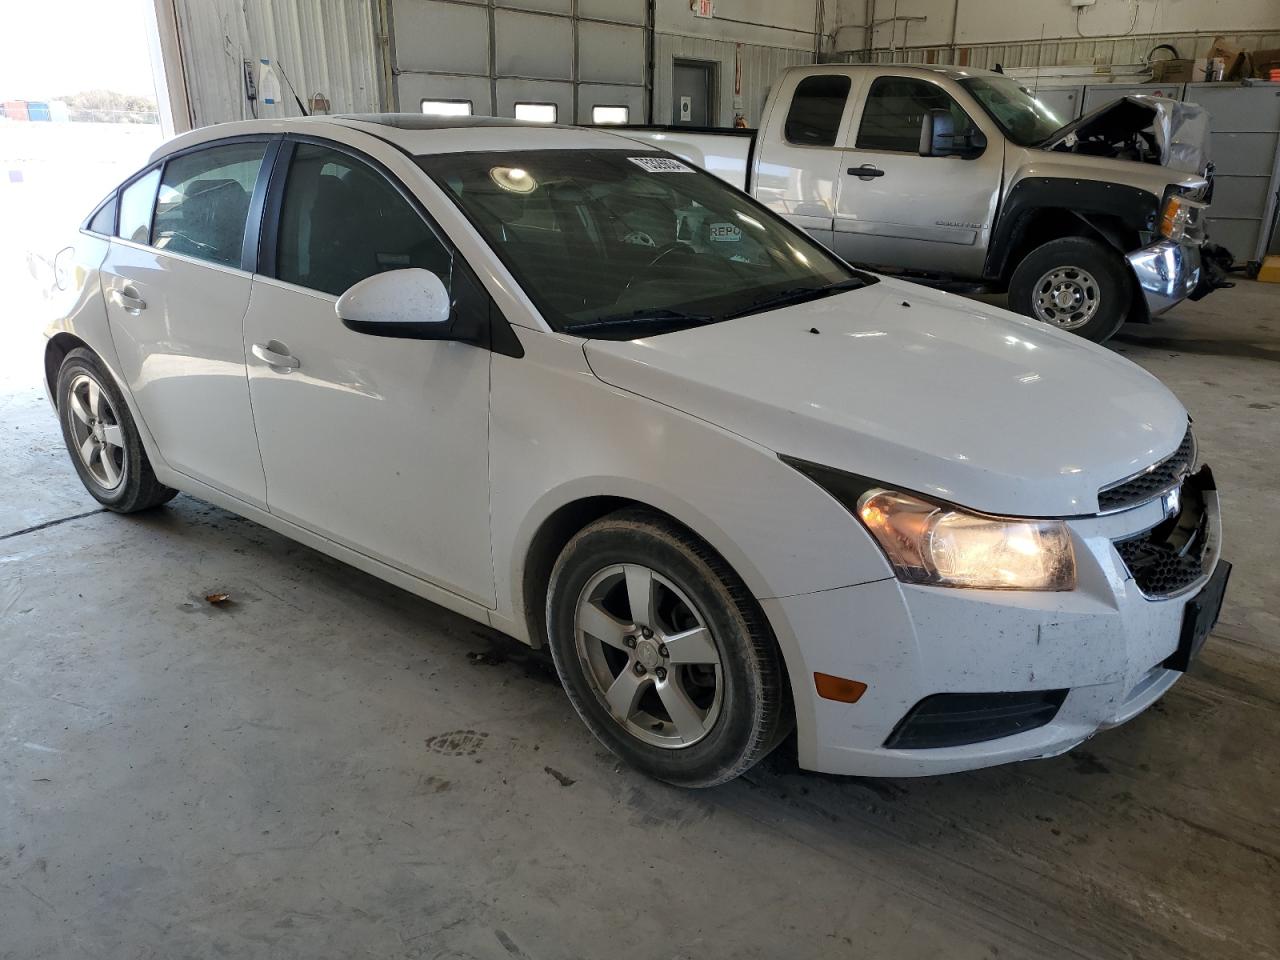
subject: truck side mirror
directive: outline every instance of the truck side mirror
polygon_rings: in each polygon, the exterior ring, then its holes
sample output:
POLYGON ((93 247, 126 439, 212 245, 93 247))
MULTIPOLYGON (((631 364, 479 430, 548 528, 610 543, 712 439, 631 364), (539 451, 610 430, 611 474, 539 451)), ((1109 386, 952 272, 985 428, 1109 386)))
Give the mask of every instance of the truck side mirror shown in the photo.
POLYGON ((987 146, 986 137, 973 125, 958 134, 955 129, 955 121, 951 111, 944 109, 931 109, 926 112, 922 120, 919 148, 919 155, 929 157, 944 157, 955 156, 970 158, 981 155, 987 146))

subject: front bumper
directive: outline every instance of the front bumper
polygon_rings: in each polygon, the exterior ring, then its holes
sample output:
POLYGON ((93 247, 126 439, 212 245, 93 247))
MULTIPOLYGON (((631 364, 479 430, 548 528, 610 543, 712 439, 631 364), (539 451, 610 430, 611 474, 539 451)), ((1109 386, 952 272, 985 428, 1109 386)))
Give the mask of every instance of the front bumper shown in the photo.
POLYGON ((1179 244, 1170 240, 1163 240, 1126 255, 1143 295, 1150 315, 1157 316, 1190 296, 1200 283, 1202 269, 1200 247, 1188 244, 1179 244))
POLYGON ((1204 558, 1205 578, 1173 598, 1151 599, 1141 593, 1113 545, 1164 520, 1164 503, 1158 499, 1115 514, 1070 520, 1079 578, 1077 590, 1061 593, 1008 592, 915 586, 890 579, 811 594, 761 601, 776 630, 790 631, 790 650, 801 650, 803 664, 789 664, 795 696, 801 766, 822 772, 869 776, 925 776, 1061 754, 1103 729, 1123 723, 1155 703, 1182 675, 1161 665, 1177 649, 1185 607, 1219 564, 1220 519, 1216 495, 1207 506, 1212 545, 1204 558), (900 720, 921 700, 934 694, 1063 690, 1069 690, 1059 710, 1048 724, 994 740, 944 748, 893 749, 883 746, 900 720), (864 682, 868 688, 855 704, 817 698, 812 679, 815 671, 864 682))

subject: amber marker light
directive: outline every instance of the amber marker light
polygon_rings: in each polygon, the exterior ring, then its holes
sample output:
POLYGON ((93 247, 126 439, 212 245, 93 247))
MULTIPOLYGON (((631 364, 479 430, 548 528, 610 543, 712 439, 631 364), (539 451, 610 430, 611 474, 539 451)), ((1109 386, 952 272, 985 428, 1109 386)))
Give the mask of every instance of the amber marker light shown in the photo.
POLYGON ((819 696, 825 699, 847 703, 856 703, 867 690, 867 684, 858 681, 818 672, 814 672, 814 679, 815 687, 819 696))

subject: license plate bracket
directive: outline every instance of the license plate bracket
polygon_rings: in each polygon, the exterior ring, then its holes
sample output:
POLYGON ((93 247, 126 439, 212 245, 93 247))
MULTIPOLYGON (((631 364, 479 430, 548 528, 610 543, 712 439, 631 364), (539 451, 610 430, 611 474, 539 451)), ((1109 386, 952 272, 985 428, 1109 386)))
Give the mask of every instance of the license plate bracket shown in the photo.
POLYGON ((1226 560, 1220 560, 1213 574, 1197 595, 1188 602, 1185 608, 1181 632, 1177 649, 1161 664, 1167 669, 1185 672, 1203 647, 1219 616, 1232 566, 1226 560))

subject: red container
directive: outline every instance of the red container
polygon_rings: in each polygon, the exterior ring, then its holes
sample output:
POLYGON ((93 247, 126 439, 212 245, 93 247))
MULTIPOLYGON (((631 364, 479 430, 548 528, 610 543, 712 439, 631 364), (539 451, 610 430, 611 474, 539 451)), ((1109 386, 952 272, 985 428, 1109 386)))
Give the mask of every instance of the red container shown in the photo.
POLYGON ((8 120, 23 121, 28 121, 29 117, 28 112, 27 101, 4 101, 3 106, 4 115, 8 120))

